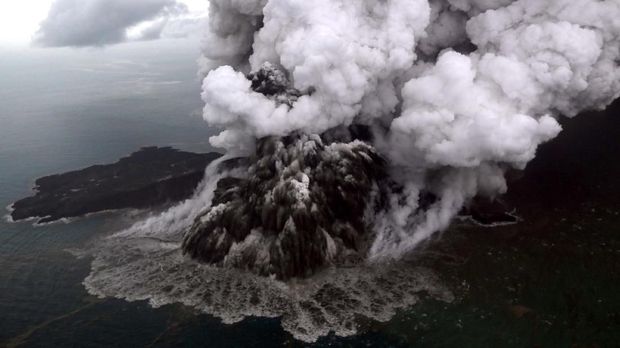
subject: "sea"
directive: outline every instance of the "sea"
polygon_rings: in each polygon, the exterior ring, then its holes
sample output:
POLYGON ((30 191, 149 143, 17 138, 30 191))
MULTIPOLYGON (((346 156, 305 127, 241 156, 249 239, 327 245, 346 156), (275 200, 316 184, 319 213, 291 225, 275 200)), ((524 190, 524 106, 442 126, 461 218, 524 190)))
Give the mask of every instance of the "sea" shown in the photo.
MULTIPOLYGON (((136 219, 126 212, 107 213, 43 226, 34 226, 32 222, 12 223, 3 218, 0 222, 0 346, 5 347, 365 347, 618 347, 620 343, 620 195, 618 154, 620 149, 620 104, 616 103, 605 112, 592 112, 564 123, 565 132, 554 142, 544 146, 537 158, 524 173, 513 174, 514 187, 505 198, 522 220, 517 225, 488 228, 460 220, 406 261, 431 269, 455 293, 455 301, 447 302, 423 296, 417 304, 381 321, 359 318, 357 334, 344 338, 332 333, 313 342, 302 342, 283 329, 280 318, 250 317, 232 324, 180 304, 170 304, 154 309, 148 302, 96 297, 88 293, 82 281, 91 273, 91 258, 77 253, 102 238, 125 227, 136 219)), ((4 207, 31 194, 35 178, 97 164, 111 163, 143 146, 169 146, 195 152, 214 151, 207 139, 217 133, 201 119, 200 80, 196 74, 197 44, 191 40, 178 40, 162 43, 136 43, 104 49, 70 49, 0 48, 0 206, 4 207)))

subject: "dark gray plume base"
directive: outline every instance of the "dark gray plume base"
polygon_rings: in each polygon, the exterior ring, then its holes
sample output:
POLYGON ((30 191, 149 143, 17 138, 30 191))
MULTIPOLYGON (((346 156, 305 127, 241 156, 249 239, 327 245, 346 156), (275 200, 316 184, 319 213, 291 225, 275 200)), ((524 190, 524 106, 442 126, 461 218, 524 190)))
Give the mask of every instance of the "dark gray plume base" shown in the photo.
POLYGON ((225 178, 218 182, 211 208, 198 217, 184 239, 182 250, 191 257, 210 264, 244 269, 266 276, 274 276, 279 279, 308 276, 327 265, 357 262, 364 257, 370 240, 369 223, 364 217, 367 210, 380 205, 382 180, 386 178, 384 161, 370 145, 358 140, 345 143, 334 142, 328 145, 317 135, 296 134, 291 136, 263 138, 258 141, 256 152, 249 160, 247 178, 225 178))

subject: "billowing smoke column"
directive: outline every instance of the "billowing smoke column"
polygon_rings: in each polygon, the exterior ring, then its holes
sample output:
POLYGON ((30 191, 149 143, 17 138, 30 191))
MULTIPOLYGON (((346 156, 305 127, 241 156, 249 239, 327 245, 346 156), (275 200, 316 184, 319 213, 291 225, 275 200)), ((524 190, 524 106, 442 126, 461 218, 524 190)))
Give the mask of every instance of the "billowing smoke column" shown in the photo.
POLYGON ((305 275, 323 265, 345 259, 353 252, 367 258, 399 257, 436 232, 446 228, 454 216, 475 196, 493 197, 507 190, 504 174, 508 168, 522 169, 534 157, 538 146, 560 133, 559 115, 573 116, 583 110, 603 108, 620 95, 620 2, 616 0, 362 0, 211 0, 210 19, 200 64, 206 77, 203 84, 204 118, 209 124, 225 129, 210 141, 230 154, 246 158, 247 175, 220 183, 213 207, 200 216, 185 238, 184 252, 207 262, 252 269, 262 274, 273 274, 282 278, 305 275))
POLYGON ((274 275, 280 278, 308 275, 328 262, 340 263, 353 262, 359 257, 359 251, 366 250, 368 231, 364 212, 380 203, 378 188, 385 176, 383 161, 371 146, 358 140, 347 143, 337 143, 325 144, 323 138, 316 135, 295 134, 285 137, 268 137, 258 140, 256 154, 250 158, 250 164, 245 178, 227 178, 219 181, 212 203, 212 208, 196 222, 184 241, 184 249, 193 257, 211 263, 252 270, 264 276, 274 275), (373 190, 377 199, 371 200, 373 190))

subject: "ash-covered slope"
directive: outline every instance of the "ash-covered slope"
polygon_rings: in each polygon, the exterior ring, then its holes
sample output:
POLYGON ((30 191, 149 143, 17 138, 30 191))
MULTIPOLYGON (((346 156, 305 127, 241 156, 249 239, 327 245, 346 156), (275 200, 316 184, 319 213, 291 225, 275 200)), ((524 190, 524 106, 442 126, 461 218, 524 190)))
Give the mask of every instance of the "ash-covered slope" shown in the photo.
POLYGON ((165 203, 178 201, 189 197, 203 178, 205 166, 222 155, 217 153, 198 154, 176 150, 168 147, 146 147, 113 164, 92 166, 84 169, 44 177, 36 180, 35 195, 15 202, 12 206, 11 218, 16 221, 32 218, 40 218, 39 223, 51 222, 64 218, 81 216, 90 213, 117 209, 150 207, 165 203))
POLYGON ((281 279, 309 275, 326 264, 354 261, 364 256, 369 244, 368 222, 365 218, 366 211, 380 205, 382 180, 386 177, 384 161, 371 146, 359 140, 347 142, 328 142, 329 135, 294 134, 286 137, 266 137, 258 141, 255 154, 248 159, 247 175, 240 177, 228 177, 218 182, 211 208, 199 216, 184 240, 183 251, 192 257, 208 263, 251 270, 262 275, 274 275, 281 279))

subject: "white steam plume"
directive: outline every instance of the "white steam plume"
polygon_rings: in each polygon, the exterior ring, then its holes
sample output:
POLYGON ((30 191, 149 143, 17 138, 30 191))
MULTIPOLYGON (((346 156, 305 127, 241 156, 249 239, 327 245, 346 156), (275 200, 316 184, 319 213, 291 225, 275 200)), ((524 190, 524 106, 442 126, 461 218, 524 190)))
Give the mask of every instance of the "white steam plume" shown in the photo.
POLYGON ((206 77, 203 85, 204 117, 211 125, 226 128, 221 134, 211 139, 212 143, 234 153, 248 152, 256 138, 271 135, 287 135, 294 131, 320 133, 340 125, 365 124, 374 130, 374 145, 389 161, 393 178, 406 189, 390 199, 391 209, 377 218, 375 229, 377 234, 370 257, 398 256, 434 233, 445 228, 467 201, 477 195, 493 196, 507 191, 503 173, 508 167, 523 168, 533 158, 539 145, 555 137, 562 130, 556 118, 560 115, 573 116, 583 110, 603 108, 620 95, 620 0, 362 0, 212 0, 209 27, 204 43, 202 70, 206 77), (301 96, 290 103, 280 103, 253 90, 245 74, 259 70, 266 62, 283 68, 301 96), (429 208, 419 210, 422 191, 431 192, 438 198, 429 208))

